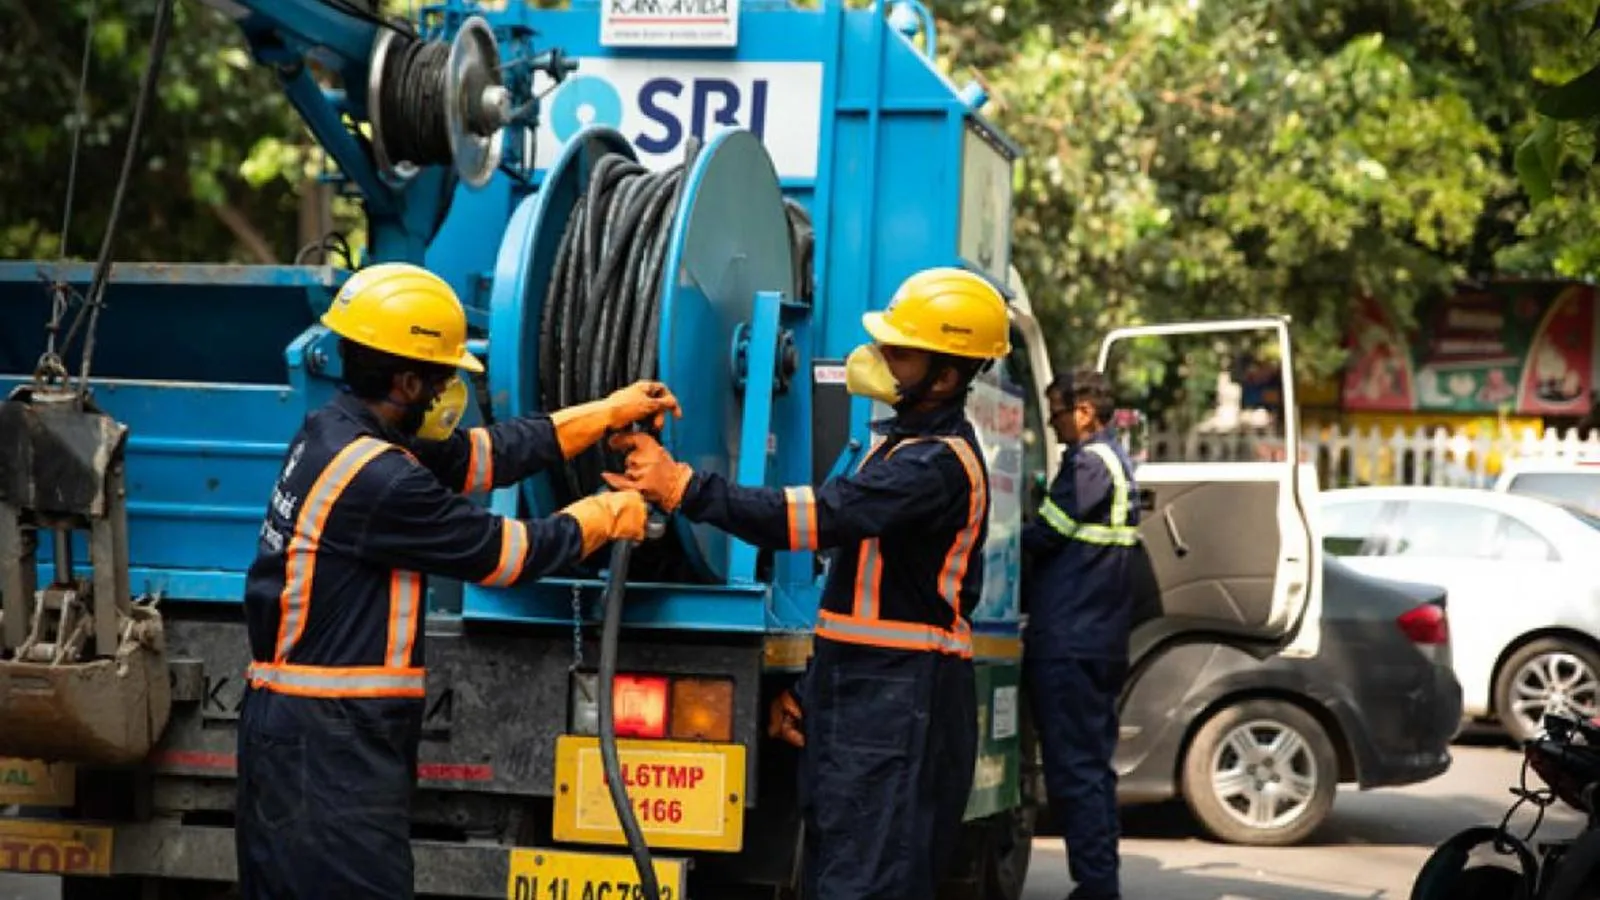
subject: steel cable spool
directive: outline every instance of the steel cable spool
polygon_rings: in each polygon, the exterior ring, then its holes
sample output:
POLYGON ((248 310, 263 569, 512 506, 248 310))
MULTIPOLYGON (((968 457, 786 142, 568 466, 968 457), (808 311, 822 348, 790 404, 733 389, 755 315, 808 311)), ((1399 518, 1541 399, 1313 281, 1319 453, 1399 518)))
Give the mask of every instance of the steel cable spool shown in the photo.
MULTIPOLYGON (((734 478, 742 452, 757 452, 741 421, 749 400, 741 365, 759 291, 793 297, 804 281, 795 275, 797 244, 806 223, 785 207, 774 166, 756 135, 737 129, 719 132, 671 168, 645 163, 623 135, 607 125, 587 125, 568 137, 545 171, 538 190, 517 204, 497 259, 488 308, 494 347, 486 360, 495 417, 556 410, 599 399, 639 379, 663 380, 683 403, 684 419, 668 419, 658 438, 673 455, 703 471, 734 478)), ((672 538, 640 547, 631 564, 636 578, 682 583, 724 580, 731 536, 676 515, 667 522, 672 538)), ((524 484, 515 500, 508 496, 495 500, 508 515, 519 506, 545 514, 606 487, 602 473, 623 468, 623 459, 602 444, 524 484)))
POLYGON ((498 168, 502 153, 502 130, 512 117, 509 92, 502 84, 498 50, 491 28, 480 16, 468 17, 451 41, 424 41, 393 29, 382 29, 370 59, 367 104, 372 127, 372 146, 379 169, 391 179, 404 180, 414 177, 422 166, 453 165, 457 175, 471 187, 483 187, 498 168))

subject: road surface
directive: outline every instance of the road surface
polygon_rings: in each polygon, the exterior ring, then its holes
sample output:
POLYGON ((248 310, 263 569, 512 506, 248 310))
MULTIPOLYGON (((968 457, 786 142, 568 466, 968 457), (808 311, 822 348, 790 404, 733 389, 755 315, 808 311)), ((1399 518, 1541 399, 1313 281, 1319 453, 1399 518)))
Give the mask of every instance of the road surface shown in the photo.
MULTIPOLYGON (((1306 844, 1289 848, 1243 848, 1203 840, 1181 806, 1124 809, 1123 898, 1134 900, 1407 900, 1415 876, 1434 845, 1468 825, 1498 823, 1514 798, 1507 791, 1518 779, 1521 756, 1507 745, 1477 740, 1453 747, 1454 763, 1442 777, 1412 787, 1364 792, 1342 789, 1325 826, 1306 844)), ((1071 890, 1061 841, 1052 838, 1036 840, 1024 900, 1060 900, 1071 890)), ((1539 838, 1568 836, 1582 827, 1579 815, 1558 804, 1547 811, 1539 838)), ((1524 835, 1534 816, 1525 806, 1513 820, 1516 833, 1524 835)), ((1543 786, 1530 772, 1530 787, 1543 786)))
MULTIPOLYGON (((1124 810, 1124 900, 1406 900, 1415 874, 1434 845, 1466 825, 1498 822, 1512 799, 1506 791, 1517 779, 1521 756, 1507 746, 1477 741, 1454 747, 1455 762, 1444 776, 1418 786, 1369 792, 1341 791, 1327 824, 1304 846, 1274 849, 1243 848, 1216 844, 1201 838, 1181 808, 1163 807, 1124 810)), ((1054 838, 1037 840, 1024 900, 1061 900, 1070 889, 1061 842, 1054 838)), ((0 874, 0 900, 55 900, 60 896, 53 879, 0 874)), ((1577 814, 1558 806, 1550 809, 1539 835, 1549 838, 1574 833, 1581 824, 1577 814)), ((1516 820, 1520 834, 1532 820, 1530 814, 1520 811, 1516 820)))

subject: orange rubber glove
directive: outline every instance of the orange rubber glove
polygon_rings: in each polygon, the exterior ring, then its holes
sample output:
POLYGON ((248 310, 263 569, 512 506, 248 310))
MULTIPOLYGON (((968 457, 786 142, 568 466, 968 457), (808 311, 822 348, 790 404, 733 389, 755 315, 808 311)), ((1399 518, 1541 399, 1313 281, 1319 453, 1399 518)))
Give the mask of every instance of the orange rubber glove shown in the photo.
POLYGON ((686 464, 678 462, 650 435, 636 432, 615 435, 609 443, 614 450, 628 453, 625 474, 603 473, 604 480, 615 489, 638 491, 649 501, 669 513, 676 510, 694 473, 692 468, 686 464))
POLYGON ((803 747, 805 743, 802 708, 791 691, 785 691, 776 698, 770 707, 768 733, 770 737, 778 738, 796 747, 803 747))
POLYGON ((646 535, 648 507, 642 495, 636 491, 624 490, 613 492, 604 492, 578 500, 559 511, 577 521, 582 533, 583 554, 585 558, 609 542, 620 539, 643 541, 646 535))
POLYGON ((625 428, 637 422, 650 419, 657 431, 663 426, 668 410, 681 419, 682 411, 676 398, 663 383, 642 380, 614 392, 606 398, 558 410, 551 414, 564 458, 570 459, 586 450, 601 439, 607 431, 625 428))

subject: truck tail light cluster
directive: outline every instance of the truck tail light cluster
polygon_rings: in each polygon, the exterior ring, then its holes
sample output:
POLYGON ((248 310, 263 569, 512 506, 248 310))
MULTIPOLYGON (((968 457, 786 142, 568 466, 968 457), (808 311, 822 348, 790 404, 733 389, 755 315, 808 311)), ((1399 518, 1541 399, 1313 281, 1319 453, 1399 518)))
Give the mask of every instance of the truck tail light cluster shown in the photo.
MULTIPOLYGON (((729 742, 733 739, 733 707, 734 687, 732 679, 691 676, 667 676, 618 672, 613 685, 615 724, 618 737, 631 738, 729 742)), ((573 676, 570 709, 572 734, 598 736, 599 710, 599 681, 596 673, 578 673, 573 676)))

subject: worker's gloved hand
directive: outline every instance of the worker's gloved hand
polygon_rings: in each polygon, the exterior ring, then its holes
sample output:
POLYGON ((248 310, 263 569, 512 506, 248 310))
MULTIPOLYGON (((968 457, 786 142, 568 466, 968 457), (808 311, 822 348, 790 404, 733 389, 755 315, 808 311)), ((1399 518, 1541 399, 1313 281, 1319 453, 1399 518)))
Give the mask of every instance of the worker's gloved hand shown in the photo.
POLYGON ((803 727, 803 711, 798 701, 792 692, 786 690, 774 700, 770 708, 768 733, 770 737, 778 738, 796 747, 803 747, 805 743, 803 727))
POLYGON ((578 522, 582 534, 583 556, 587 557, 609 542, 620 539, 642 542, 645 538, 649 510, 645 500, 639 492, 630 490, 599 493, 579 500, 559 511, 578 522))
POLYGON ((669 410, 678 418, 682 418, 682 410, 677 400, 664 383, 647 380, 641 380, 614 392, 602 403, 608 403, 611 415, 610 429, 623 429, 639 421, 650 420, 654 430, 659 431, 664 426, 666 414, 669 410))
POLYGON ((605 481, 617 490, 636 490, 643 494, 646 499, 668 513, 676 510, 694 473, 690 466, 676 461, 653 437, 642 433, 622 433, 613 437, 609 443, 613 449, 627 454, 625 474, 603 473, 605 481))
POLYGON ((663 383, 642 380, 614 392, 606 398, 558 410, 551 414, 564 458, 571 459, 598 442, 608 431, 622 429, 648 419, 658 431, 663 425, 668 411, 681 418, 682 414, 678 401, 663 383))

